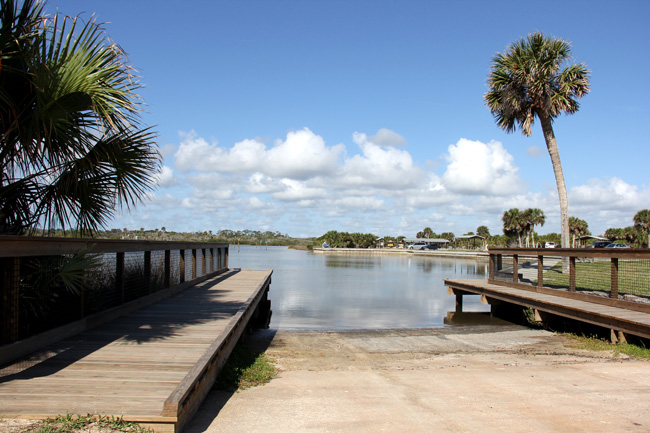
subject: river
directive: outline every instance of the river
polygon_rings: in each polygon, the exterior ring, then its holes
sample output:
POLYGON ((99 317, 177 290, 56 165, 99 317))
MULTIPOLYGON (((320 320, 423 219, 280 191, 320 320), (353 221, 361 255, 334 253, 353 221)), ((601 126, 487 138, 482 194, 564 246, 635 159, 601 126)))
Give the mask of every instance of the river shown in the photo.
MULTIPOLYGON (((485 279, 487 271, 487 262, 473 259, 433 257, 396 254, 386 254, 332 255, 293 250, 286 247, 246 246, 239 247, 230 245, 229 268, 265 268, 274 269, 269 294, 273 313, 270 327, 278 329, 307 330, 384 329, 389 328, 421 328, 445 326, 444 319, 455 307, 455 297, 448 294, 443 279, 485 279)), ((490 307, 480 304, 479 296, 465 296, 463 312, 488 312, 490 307)))

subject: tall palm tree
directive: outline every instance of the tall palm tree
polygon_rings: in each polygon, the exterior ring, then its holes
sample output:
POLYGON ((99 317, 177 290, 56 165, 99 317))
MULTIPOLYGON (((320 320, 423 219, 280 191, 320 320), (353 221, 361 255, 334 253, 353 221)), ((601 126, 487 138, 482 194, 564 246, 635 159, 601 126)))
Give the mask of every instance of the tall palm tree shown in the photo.
POLYGON ((493 57, 491 69, 488 79, 489 90, 485 93, 484 99, 499 127, 509 133, 515 131, 518 125, 524 135, 530 136, 535 118, 539 119, 553 167, 558 191, 561 214, 561 234, 563 247, 569 246, 568 203, 566 188, 557 144, 552 125, 554 119, 564 112, 570 114, 577 112, 580 104, 576 100, 589 92, 589 72, 584 64, 575 64, 562 68, 563 64, 570 59, 571 44, 563 40, 546 36, 542 33, 533 33, 510 46, 505 53, 499 53, 493 57))
POLYGON ((641 231, 645 231, 648 236, 648 246, 650 249, 650 209, 644 209, 637 212, 634 216, 634 224, 637 229, 641 231))
POLYGON ((154 176, 160 166, 160 156, 156 148, 154 133, 149 129, 140 127, 141 102, 136 92, 140 85, 121 48, 108 39, 94 19, 84 24, 77 18, 56 16, 45 19, 42 4, 35 0, 0 0, 0 233, 22 233, 42 226, 48 232, 56 228, 71 229, 80 233, 92 233, 101 228, 120 206, 133 207, 154 187, 154 176))

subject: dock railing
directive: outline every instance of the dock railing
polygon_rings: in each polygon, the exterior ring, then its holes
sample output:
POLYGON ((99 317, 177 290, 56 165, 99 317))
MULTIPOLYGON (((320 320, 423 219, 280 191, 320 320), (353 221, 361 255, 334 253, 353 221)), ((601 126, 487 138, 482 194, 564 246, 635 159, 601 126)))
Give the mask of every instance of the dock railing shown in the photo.
POLYGON ((576 295, 590 301, 604 303, 604 299, 629 302, 647 306, 650 302, 650 249, 639 249, 625 248, 617 249, 601 248, 549 249, 519 248, 490 248, 489 253, 489 270, 488 283, 526 289, 555 289, 559 294, 563 292, 576 295))
POLYGON ((126 307, 136 308, 140 305, 168 295, 228 270, 228 243, 147 241, 11 236, 0 236, 0 349, 7 345, 62 327, 75 328, 62 332, 61 336, 80 331, 117 315, 123 314, 126 307), (95 266, 89 274, 85 274, 79 256, 92 256, 95 266), (82 278, 72 285, 64 283, 69 274, 81 274, 82 278))

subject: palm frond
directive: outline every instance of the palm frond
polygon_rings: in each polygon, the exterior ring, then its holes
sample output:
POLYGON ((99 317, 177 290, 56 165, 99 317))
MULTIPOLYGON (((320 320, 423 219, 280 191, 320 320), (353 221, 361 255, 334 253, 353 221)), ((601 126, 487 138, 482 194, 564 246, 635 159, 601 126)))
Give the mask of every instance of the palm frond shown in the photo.
POLYGON ((576 99, 584 96, 589 90, 589 72, 583 64, 569 66, 561 70, 563 63, 570 59, 570 44, 560 39, 550 38, 541 33, 534 33, 513 43, 505 53, 499 53, 493 57, 488 80, 488 90, 483 99, 493 115, 498 126, 507 132, 514 132, 518 126, 524 135, 531 135, 536 115, 541 114, 553 119, 562 113, 572 114, 580 107, 576 99))

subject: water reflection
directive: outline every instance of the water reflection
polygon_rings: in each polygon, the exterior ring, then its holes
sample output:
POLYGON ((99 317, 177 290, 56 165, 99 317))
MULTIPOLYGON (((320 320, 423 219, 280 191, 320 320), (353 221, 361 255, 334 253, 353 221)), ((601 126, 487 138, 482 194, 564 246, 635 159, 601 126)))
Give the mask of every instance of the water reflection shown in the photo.
MULTIPOLYGON (((269 297, 272 303, 273 313, 271 327, 278 328, 331 330, 340 329, 397 328, 443 326, 448 311, 455 310, 455 297, 448 294, 442 280, 449 278, 460 278, 464 279, 485 278, 487 271, 487 263, 469 259, 433 258, 407 255, 327 255, 291 250, 284 247, 271 247, 265 248, 242 246, 239 252, 232 248, 229 258, 231 267, 254 268, 272 268, 274 272, 269 297)), ((488 311, 488 307, 480 304, 478 296, 465 296, 463 312, 488 311)))

